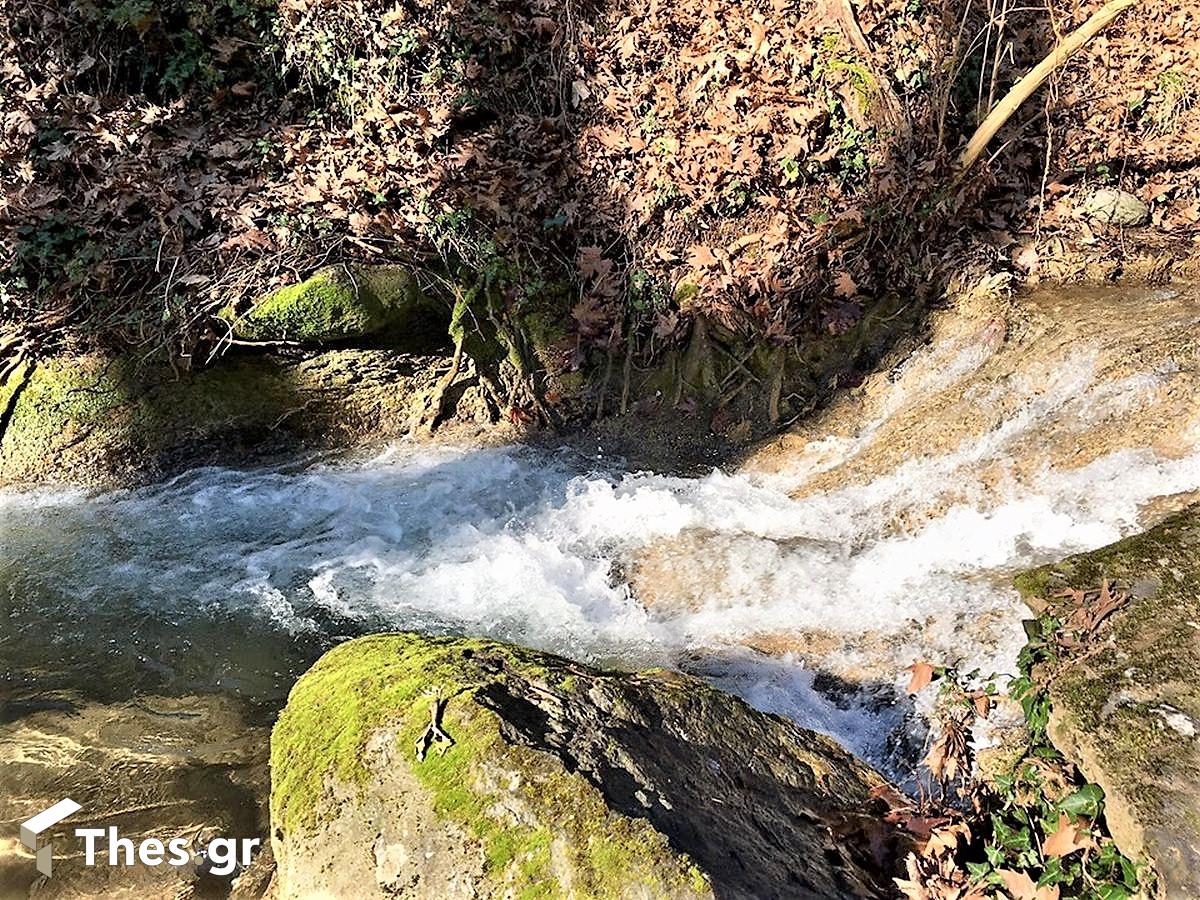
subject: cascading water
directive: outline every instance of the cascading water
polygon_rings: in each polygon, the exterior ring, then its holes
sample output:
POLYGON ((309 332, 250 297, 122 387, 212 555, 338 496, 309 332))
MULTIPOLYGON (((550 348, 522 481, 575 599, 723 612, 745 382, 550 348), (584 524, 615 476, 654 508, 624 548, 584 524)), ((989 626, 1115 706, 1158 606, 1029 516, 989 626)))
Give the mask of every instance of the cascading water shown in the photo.
MULTIPOLYGON (((909 761, 890 738, 907 715, 895 687, 912 661, 952 662, 985 671, 1010 672, 1022 639, 1023 608, 1007 582, 1013 571, 1112 541, 1137 528, 1149 501, 1200 489, 1197 418, 1177 415, 1169 432, 1143 440, 1128 431, 1174 396, 1192 404, 1192 365, 1166 336, 1160 352, 1114 367, 1106 339, 1077 334, 1031 368, 1015 350, 1011 364, 988 318, 937 344, 879 383, 849 424, 839 428, 837 407, 768 463, 691 478, 635 472, 567 450, 438 448, 402 443, 376 453, 261 470, 202 468, 158 486, 93 496, 74 490, 0 493, 0 664, 17 690, 69 688, 104 697, 225 690, 276 707, 299 672, 328 644, 363 631, 401 629, 490 635, 582 659, 620 666, 672 665, 698 672, 756 704, 833 735, 867 758, 896 773, 909 761), (971 425, 962 403, 981 412, 971 425)), ((1162 295, 1163 317, 1181 328, 1195 329, 1198 307, 1184 296, 1162 295)))

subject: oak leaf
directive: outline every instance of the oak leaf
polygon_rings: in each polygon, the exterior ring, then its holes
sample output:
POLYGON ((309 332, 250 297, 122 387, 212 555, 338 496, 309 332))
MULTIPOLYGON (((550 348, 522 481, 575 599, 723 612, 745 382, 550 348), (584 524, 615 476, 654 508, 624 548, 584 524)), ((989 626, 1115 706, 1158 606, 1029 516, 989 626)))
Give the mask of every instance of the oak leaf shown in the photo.
POLYGON ((1004 869, 997 872, 1004 884, 1006 890, 1013 900, 1059 900, 1060 895, 1059 887, 1051 885, 1039 886, 1028 874, 1004 869))
POLYGON ((935 669, 931 664, 924 662, 915 662, 907 668, 911 674, 909 683, 906 691, 911 694, 917 693, 930 684, 933 679, 935 669))

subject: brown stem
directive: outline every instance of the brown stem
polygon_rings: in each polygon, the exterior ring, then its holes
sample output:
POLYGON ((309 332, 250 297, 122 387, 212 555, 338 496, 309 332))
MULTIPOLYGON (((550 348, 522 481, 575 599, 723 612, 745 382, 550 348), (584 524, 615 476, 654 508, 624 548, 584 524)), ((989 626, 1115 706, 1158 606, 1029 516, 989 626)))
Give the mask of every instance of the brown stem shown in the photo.
POLYGON ((1135 0, 1110 0, 1077 29, 1058 43, 1052 52, 1016 84, 992 110, 978 127, 960 157, 959 170, 964 172, 972 166, 998 131, 1011 116, 1048 77, 1088 43, 1092 38, 1123 12, 1135 4, 1135 0))

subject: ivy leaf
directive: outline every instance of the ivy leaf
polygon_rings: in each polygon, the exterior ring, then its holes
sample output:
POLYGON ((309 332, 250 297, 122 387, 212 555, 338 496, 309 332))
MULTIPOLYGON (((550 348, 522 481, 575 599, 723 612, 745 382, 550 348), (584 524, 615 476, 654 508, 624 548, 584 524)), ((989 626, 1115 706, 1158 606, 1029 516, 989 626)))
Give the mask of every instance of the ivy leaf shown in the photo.
POLYGON ((1103 805, 1104 793, 1100 786, 1090 782, 1061 800, 1058 806, 1060 810, 1073 816, 1086 816, 1093 819, 1099 816, 1103 805))

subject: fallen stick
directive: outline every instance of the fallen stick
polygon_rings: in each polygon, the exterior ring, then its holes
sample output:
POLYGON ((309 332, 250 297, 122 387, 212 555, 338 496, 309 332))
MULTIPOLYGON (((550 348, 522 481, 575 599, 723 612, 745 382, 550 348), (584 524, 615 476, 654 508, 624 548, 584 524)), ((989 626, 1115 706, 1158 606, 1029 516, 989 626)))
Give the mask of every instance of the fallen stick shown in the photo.
POLYGON ((960 172, 969 169, 982 153, 990 141, 1009 118, 1037 89, 1050 75, 1090 41, 1099 32, 1123 12, 1134 5, 1135 0, 1110 0, 1077 29, 1058 43, 1052 52, 1014 86, 989 113, 978 127, 960 156, 959 165, 960 172))

